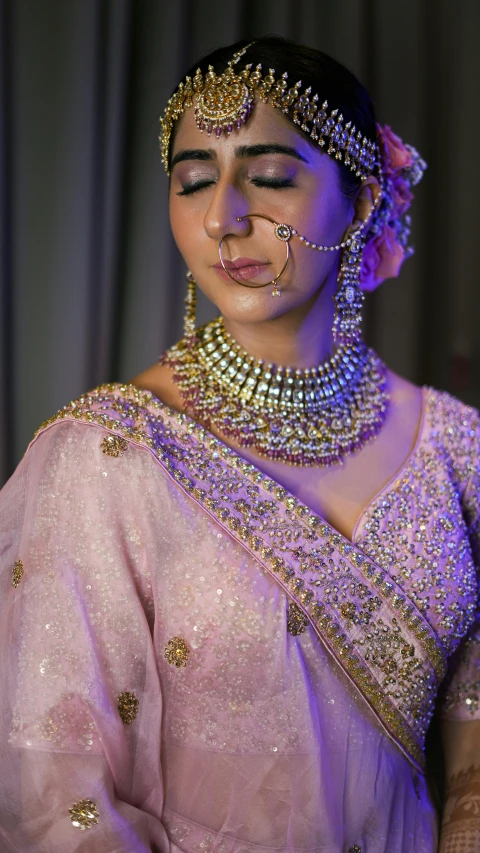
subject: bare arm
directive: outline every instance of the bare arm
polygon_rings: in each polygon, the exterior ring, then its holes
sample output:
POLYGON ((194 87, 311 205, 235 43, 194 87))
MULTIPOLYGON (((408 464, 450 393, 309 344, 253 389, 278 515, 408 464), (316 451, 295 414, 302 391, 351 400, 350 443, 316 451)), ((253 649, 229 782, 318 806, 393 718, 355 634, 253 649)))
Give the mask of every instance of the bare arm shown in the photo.
POLYGON ((480 849, 480 720, 464 721, 444 720, 442 730, 445 758, 445 803, 441 828, 439 853, 478 853, 480 849))

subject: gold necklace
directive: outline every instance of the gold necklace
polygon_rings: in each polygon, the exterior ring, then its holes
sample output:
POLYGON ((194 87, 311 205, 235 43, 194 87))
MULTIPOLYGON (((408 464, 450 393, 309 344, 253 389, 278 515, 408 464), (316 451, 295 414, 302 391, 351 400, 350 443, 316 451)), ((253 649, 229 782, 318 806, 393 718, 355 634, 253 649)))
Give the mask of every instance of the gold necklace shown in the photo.
POLYGON ((254 448, 261 456, 295 465, 332 465, 360 449, 378 434, 385 420, 389 398, 387 390, 386 367, 376 353, 361 340, 353 344, 340 346, 330 360, 315 367, 302 370, 268 364, 249 355, 225 330, 221 317, 196 330, 195 336, 182 339, 161 357, 161 362, 172 369, 187 412, 207 427, 213 425, 225 436, 235 439, 241 446, 254 448))

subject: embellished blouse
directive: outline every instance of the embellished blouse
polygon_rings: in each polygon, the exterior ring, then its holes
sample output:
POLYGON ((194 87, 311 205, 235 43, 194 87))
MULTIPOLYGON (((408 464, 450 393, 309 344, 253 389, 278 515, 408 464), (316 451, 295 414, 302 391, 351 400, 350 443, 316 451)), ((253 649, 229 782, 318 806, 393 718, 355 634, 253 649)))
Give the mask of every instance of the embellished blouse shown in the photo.
POLYGON ((351 542, 288 492, 189 418, 132 386, 102 386, 63 409, 40 429, 20 465, 0 495, 0 666, 2 689, 0 700, 0 848, 4 851, 170 853, 314 853, 435 853, 438 841, 437 816, 425 777, 424 740, 434 709, 456 721, 480 720, 479 636, 476 623, 479 531, 479 413, 442 392, 426 390, 422 424, 414 450, 403 467, 363 511, 351 542))

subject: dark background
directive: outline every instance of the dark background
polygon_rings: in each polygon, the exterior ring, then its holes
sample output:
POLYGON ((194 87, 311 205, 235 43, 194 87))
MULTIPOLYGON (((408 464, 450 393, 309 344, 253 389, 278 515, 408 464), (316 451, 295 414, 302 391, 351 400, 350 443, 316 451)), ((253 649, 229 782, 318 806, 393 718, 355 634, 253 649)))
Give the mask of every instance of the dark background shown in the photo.
POLYGON ((351 67, 367 86, 376 102, 379 120, 419 149, 430 165, 412 206, 415 256, 405 264, 399 279, 385 283, 368 301, 365 333, 391 367, 416 382, 445 388, 473 405, 480 405, 479 286, 479 167, 478 163, 480 60, 476 37, 480 29, 479 0, 237 0, 231 3, 193 0, 0 0, 0 484, 23 453, 34 429, 62 405, 101 381, 130 379, 181 335, 185 273, 169 233, 166 202, 167 182, 158 152, 158 120, 173 87, 193 60, 222 43, 274 32, 325 50, 351 67))

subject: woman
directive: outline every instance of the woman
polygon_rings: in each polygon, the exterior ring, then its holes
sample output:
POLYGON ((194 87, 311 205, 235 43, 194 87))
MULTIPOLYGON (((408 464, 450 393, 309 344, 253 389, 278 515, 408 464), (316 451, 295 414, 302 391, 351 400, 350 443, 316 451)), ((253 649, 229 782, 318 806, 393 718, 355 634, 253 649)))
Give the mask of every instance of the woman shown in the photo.
POLYGON ((408 251, 405 213, 425 164, 387 128, 377 128, 368 94, 348 70, 322 54, 275 37, 216 51, 185 79, 173 95, 162 118, 162 154, 169 177, 172 232, 190 271, 185 338, 128 386, 103 386, 68 406, 42 427, 5 491, 1 502, 3 719, 1 820, 2 850, 41 851, 320 851, 324 853, 427 853, 480 850, 478 708, 475 551, 478 510, 478 413, 443 393, 417 387, 392 373, 362 341, 360 327, 363 293, 397 272, 408 251), (425 774, 424 739, 438 696, 444 723, 447 797, 440 839, 435 808, 425 774), (222 318, 195 331, 195 281, 219 309, 222 318))

